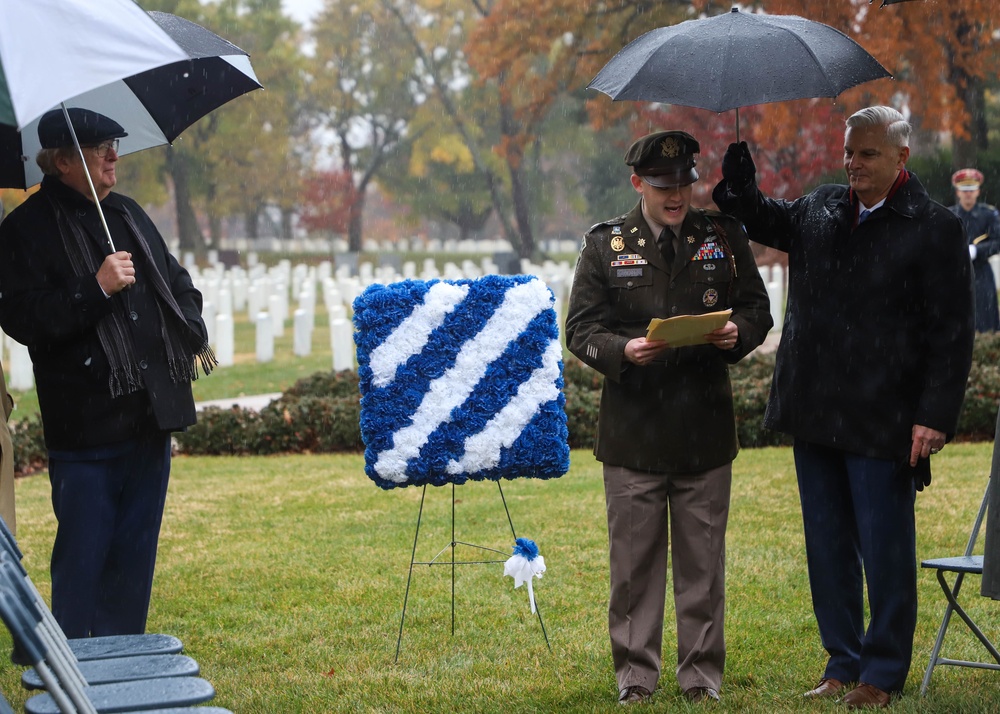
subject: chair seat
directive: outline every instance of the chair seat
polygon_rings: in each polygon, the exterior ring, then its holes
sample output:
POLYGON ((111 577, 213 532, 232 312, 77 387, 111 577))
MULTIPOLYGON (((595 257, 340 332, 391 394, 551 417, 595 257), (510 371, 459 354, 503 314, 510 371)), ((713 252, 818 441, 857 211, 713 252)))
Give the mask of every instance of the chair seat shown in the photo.
MULTIPOLYGON (((146 712, 154 708, 188 706, 211 700, 215 696, 214 688, 207 680, 196 677, 177 677, 88 686, 83 690, 99 714, 114 714, 122 712, 146 712)), ((25 704, 25 714, 60 714, 60 709, 49 693, 43 693, 29 698, 25 704)))
MULTIPOLYGON (((193 658, 182 655, 154 655, 92 660, 80 662, 78 666, 88 684, 92 685, 127 681, 168 677, 195 676, 199 675, 199 665, 193 658)), ((43 681, 35 669, 29 669, 22 674, 22 687, 30 690, 46 688, 43 681)))
POLYGON ((103 636, 87 638, 75 638, 66 640, 75 657, 80 661, 128 657, 141 655, 176 654, 182 652, 183 644, 179 639, 171 635, 151 634, 103 636))
POLYGON ((983 570, 983 556, 980 555, 976 556, 962 556, 925 560, 921 562, 921 567, 926 568, 953 572, 982 574, 983 570))

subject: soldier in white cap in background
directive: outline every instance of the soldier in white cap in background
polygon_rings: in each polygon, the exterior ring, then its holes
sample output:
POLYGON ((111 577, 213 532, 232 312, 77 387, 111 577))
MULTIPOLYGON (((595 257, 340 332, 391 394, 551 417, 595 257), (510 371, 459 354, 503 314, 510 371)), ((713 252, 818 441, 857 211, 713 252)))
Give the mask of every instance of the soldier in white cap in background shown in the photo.
POLYGON ((958 202, 949 208, 962 221, 969 244, 969 250, 974 269, 976 302, 975 328, 977 332, 992 332, 1000 330, 1000 310, 998 310, 997 289, 989 258, 1000 252, 1000 213, 994 206, 979 202, 980 188, 983 182, 983 174, 976 169, 965 168, 953 173, 952 180, 958 202))

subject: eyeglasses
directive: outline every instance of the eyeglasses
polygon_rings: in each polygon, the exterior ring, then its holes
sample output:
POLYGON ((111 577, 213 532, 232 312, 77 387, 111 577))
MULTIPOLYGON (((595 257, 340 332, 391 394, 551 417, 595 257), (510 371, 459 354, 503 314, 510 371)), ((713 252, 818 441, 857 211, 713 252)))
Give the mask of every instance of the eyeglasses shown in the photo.
POLYGON ((100 158, 105 158, 110 150, 113 150, 117 155, 120 142, 119 138, 103 142, 95 146, 87 147, 94 149, 95 154, 100 158))

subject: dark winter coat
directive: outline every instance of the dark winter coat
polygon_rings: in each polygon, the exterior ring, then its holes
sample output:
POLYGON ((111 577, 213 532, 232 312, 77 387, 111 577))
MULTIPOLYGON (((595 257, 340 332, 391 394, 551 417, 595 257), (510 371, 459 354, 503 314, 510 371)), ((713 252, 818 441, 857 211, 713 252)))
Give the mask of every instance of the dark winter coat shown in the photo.
POLYGON ((699 472, 720 466, 735 459, 738 447, 728 368, 762 343, 772 324, 767 294, 742 227, 729 216, 692 208, 682 225, 680 251, 672 266, 667 267, 641 211, 641 201, 630 213, 593 227, 586 236, 577 264, 566 322, 567 343, 571 352, 604 375, 595 456, 606 464, 653 472, 699 472), (726 352, 710 344, 668 349, 662 359, 641 367, 624 361, 624 347, 630 339, 645 335, 650 319, 718 311, 730 307, 734 310, 730 320, 738 325, 740 339, 735 349, 726 352), (639 264, 613 265, 631 254, 639 264))
POLYGON ((188 272, 174 259, 151 219, 134 200, 113 192, 101 202, 117 250, 129 250, 135 263, 136 284, 108 299, 93 275, 77 276, 66 254, 48 197, 60 202, 81 221, 85 231, 107 255, 111 253, 94 202, 56 179, 46 176, 40 189, 0 223, 0 326, 10 336, 28 347, 32 361, 47 447, 51 450, 67 450, 110 444, 129 439, 146 429, 179 430, 196 422, 190 381, 173 382, 168 374, 161 319, 149 276, 149 267, 123 222, 126 209, 147 241, 155 263, 179 305, 188 325, 183 337, 196 353, 207 343, 207 331, 201 317, 202 299, 188 272), (112 301, 124 301, 145 388, 113 399, 109 387, 109 364, 97 338, 96 325, 101 319, 110 319, 112 301))
POLYGON ((718 206, 743 220, 751 239, 788 253, 789 279, 786 313, 765 422, 767 426, 806 441, 868 457, 901 460, 909 455, 914 424, 954 435, 970 369, 974 335, 972 274, 966 240, 959 220, 944 207, 931 200, 914 174, 904 174, 902 183, 864 223, 856 227, 857 202, 847 185, 825 185, 794 201, 767 199, 752 185, 735 197, 724 180, 712 194, 718 206))
POLYGON ((975 244, 977 250, 973 265, 975 278, 976 310, 975 326, 977 332, 1000 331, 1000 309, 998 309, 997 288, 989 258, 1000 252, 1000 213, 995 207, 978 202, 970 211, 966 211, 959 205, 950 206, 950 210, 960 219, 964 227, 969 244, 975 244))

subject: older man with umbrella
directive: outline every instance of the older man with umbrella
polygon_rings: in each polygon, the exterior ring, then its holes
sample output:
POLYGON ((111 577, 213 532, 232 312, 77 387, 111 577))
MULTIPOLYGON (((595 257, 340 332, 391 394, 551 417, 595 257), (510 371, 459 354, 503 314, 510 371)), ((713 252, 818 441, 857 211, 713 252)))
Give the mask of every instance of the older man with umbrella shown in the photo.
POLYGON ((916 176, 908 170, 910 123, 895 108, 876 106, 857 111, 846 122, 843 162, 849 185, 824 185, 795 201, 766 198, 757 187, 755 166, 746 143, 731 144, 723 160, 723 178, 712 195, 719 208, 742 219, 751 239, 789 253, 788 305, 764 425, 792 435, 814 612, 828 660, 819 685, 805 694, 809 698, 841 697, 850 708, 885 707, 903 689, 910 666, 917 613, 915 492, 930 483, 930 458, 955 434, 970 365, 974 334, 971 265, 961 224, 947 209, 931 200, 916 176), (865 589, 871 618, 865 628, 865 589))
POLYGON ((171 454, 170 433, 195 423, 195 412, 190 382, 198 374, 198 361, 207 373, 215 363, 201 316, 202 298, 187 272, 171 254, 151 219, 135 201, 112 190, 116 185, 117 145, 128 134, 114 119, 90 110, 72 108, 68 113, 83 156, 82 160, 62 110, 48 112, 37 125, 41 150, 36 158, 45 175, 40 189, 0 223, 0 326, 14 339, 28 346, 32 358, 48 456, 53 508, 59 524, 51 562, 53 612, 69 638, 144 632, 151 590, 159 530, 167 487, 171 454), (111 252, 98 211, 98 202, 117 250, 111 252))

